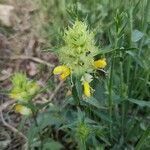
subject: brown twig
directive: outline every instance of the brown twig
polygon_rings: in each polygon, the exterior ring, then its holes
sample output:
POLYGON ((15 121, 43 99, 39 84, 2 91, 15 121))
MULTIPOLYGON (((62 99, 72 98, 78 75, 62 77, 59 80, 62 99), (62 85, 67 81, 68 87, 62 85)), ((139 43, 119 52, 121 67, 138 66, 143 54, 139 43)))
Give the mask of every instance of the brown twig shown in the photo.
MULTIPOLYGON (((41 104, 45 103, 46 104, 52 103, 51 102, 61 87, 64 82, 65 81, 61 81, 56 87, 55 89, 50 96, 49 100, 45 101, 47 102, 35 101, 35 103, 41 104)), ((39 97, 40 96, 40 92, 34 99, 33 101, 39 97)))
POLYGON ((61 81, 57 86, 51 95, 49 99, 49 101, 50 103, 55 96, 61 87, 64 82, 65 81, 61 81))
POLYGON ((3 112, 1 110, 0 112, 0 116, 3 124, 12 131, 16 133, 20 136, 26 141, 26 143, 25 147, 26 145, 25 149, 27 150, 28 148, 28 140, 26 136, 18 130, 6 122, 3 116, 3 112))
POLYGON ((28 59, 33 61, 39 63, 46 65, 49 67, 54 67, 54 65, 50 63, 48 63, 48 62, 41 59, 37 57, 34 57, 22 55, 15 55, 17 56, 5 57, 0 57, 0 59, 8 59, 15 60, 20 59, 24 60, 28 59))
POLYGON ((0 82, 1 82, 6 80, 12 76, 12 74, 8 74, 10 75, 7 75, 0 77, 0 82))
POLYGON ((13 104, 17 101, 13 100, 10 100, 12 101, 8 101, 0 105, 0 112, 7 108, 8 106, 13 104))

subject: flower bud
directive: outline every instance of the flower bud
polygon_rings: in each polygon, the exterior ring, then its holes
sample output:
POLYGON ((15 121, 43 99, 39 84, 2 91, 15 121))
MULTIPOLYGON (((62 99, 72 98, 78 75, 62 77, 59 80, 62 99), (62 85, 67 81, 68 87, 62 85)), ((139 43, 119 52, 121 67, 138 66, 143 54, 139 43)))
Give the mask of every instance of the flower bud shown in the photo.
POLYGON ((27 107, 20 104, 16 104, 15 107, 15 112, 20 113, 22 115, 28 116, 32 114, 32 113, 31 109, 27 107))

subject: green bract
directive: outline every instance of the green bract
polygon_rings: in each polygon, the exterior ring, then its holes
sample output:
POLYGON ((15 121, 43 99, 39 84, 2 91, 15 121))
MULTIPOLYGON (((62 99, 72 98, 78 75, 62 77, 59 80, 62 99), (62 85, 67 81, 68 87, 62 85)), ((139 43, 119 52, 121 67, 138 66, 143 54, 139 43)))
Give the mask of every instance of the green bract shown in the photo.
POLYGON ((36 93, 39 88, 38 84, 34 81, 27 80, 29 79, 26 77, 27 76, 21 73, 16 73, 12 78, 12 88, 10 93, 10 97, 13 99, 24 102, 27 102, 32 99, 32 98, 36 93))
POLYGON ((81 76, 85 74, 86 72, 91 73, 93 70, 93 66, 94 56, 97 54, 98 50, 94 42, 94 34, 87 29, 87 25, 83 22, 79 21, 76 21, 72 28, 70 27, 65 31, 64 36, 65 45, 60 49, 59 54, 60 59, 63 64, 68 66, 71 70, 73 74, 81 76))
POLYGON ((90 130, 90 129, 86 124, 82 123, 78 125, 76 130, 77 138, 78 136, 80 140, 85 141, 86 141, 89 136, 91 131, 90 130))

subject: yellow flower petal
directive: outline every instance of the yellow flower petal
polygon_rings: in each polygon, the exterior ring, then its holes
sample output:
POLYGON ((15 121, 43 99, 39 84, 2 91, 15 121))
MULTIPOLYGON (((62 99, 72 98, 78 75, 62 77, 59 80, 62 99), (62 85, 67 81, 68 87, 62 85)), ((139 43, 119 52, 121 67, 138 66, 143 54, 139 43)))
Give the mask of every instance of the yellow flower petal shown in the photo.
POLYGON ((92 96, 91 95, 91 93, 90 88, 91 88, 88 82, 86 80, 83 84, 84 88, 84 95, 88 97, 92 96))
POLYGON ((28 116, 32 114, 31 109, 28 108, 22 105, 18 104, 16 104, 15 107, 15 112, 20 113, 20 114, 28 116))
POLYGON ((67 70, 63 73, 60 75, 60 79, 63 80, 65 80, 70 74, 70 69, 67 70))
POLYGON ((67 66, 63 65, 62 66, 58 66, 54 68, 53 73, 56 75, 60 75, 60 79, 63 80, 64 80, 68 77, 66 76, 69 76, 71 72, 70 71, 70 70, 67 66))
POLYGON ((107 66, 106 59, 104 58, 102 59, 101 59, 94 61, 94 66, 97 68, 105 68, 106 64, 107 66))
POLYGON ((58 66, 54 68, 53 73, 53 74, 57 75, 62 73, 65 67, 63 66, 58 66))

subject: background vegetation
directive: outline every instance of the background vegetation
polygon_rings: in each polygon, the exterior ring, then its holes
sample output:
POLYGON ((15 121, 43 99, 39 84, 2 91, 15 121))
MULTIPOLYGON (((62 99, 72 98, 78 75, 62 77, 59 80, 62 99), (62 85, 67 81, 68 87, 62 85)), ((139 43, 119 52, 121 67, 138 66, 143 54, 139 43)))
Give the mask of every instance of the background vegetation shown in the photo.
MULTIPOLYGON (((95 78, 91 85, 95 91, 93 96, 87 100, 81 100, 80 97, 83 90, 76 80, 75 86, 71 89, 70 86, 61 86, 62 96, 58 98, 58 96, 54 97, 55 101, 50 101, 51 97, 47 98, 48 102, 39 105, 37 104, 29 104, 29 106, 35 113, 35 115, 29 119, 30 123, 26 132, 24 133, 28 140, 30 149, 40 149, 44 150, 55 149, 69 149, 112 150, 146 150, 150 149, 150 115, 150 56, 150 0, 127 0, 125 1, 119 0, 41 0, 34 0, 33 4, 37 9, 32 14, 32 19, 31 21, 33 33, 41 40, 40 47, 42 53, 50 52, 55 53, 63 44, 63 31, 77 19, 86 22, 89 28, 94 31, 96 44, 102 52, 102 54, 106 57, 108 64, 105 70, 107 73, 99 72, 99 78, 95 78), (66 88, 72 91, 72 94, 68 96, 64 96, 67 92, 66 88), (75 103, 79 99, 80 103, 75 103)), ((40 93, 53 89, 58 86, 58 81, 51 75, 48 79, 45 87, 41 89, 40 93)), ((21 120, 20 130, 22 130, 27 118, 21 120)), ((44 72, 43 66, 38 67, 44 72)), ((64 81, 69 85, 69 81, 64 81)), ((39 79, 36 75, 35 80, 39 79)), ((1 31, 5 31, 3 27, 1 31)))

